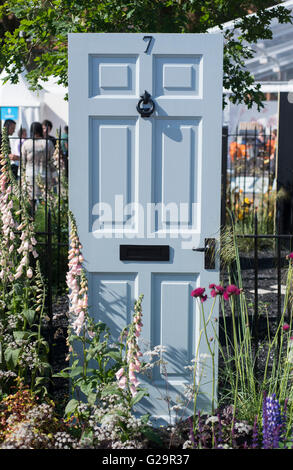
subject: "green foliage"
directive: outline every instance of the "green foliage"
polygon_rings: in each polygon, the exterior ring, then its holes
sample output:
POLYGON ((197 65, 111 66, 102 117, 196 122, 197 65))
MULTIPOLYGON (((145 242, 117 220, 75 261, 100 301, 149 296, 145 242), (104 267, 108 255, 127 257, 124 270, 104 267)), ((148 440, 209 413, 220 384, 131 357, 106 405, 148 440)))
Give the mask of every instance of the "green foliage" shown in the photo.
MULTIPOLYGON (((226 251, 225 244, 234 245, 234 256, 227 260, 226 265, 230 284, 235 283, 242 289, 238 299, 231 298, 229 308, 225 304, 221 297, 221 310, 223 318, 223 335, 224 339, 221 344, 218 339, 219 350, 223 363, 219 376, 221 380, 219 403, 229 404, 233 401, 235 410, 241 418, 248 419, 252 424, 256 415, 260 420, 263 394, 265 391, 269 395, 275 393, 282 406, 288 398, 288 416, 292 416, 293 397, 292 376, 293 367, 292 354, 293 343, 291 338, 292 326, 292 281, 293 271, 292 260, 289 258, 286 282, 286 291, 283 303, 281 316, 277 323, 274 333, 272 333, 267 310, 264 304, 259 304, 259 314, 266 318, 267 324, 266 338, 261 343, 258 339, 258 347, 256 348, 253 323, 249 318, 249 308, 242 283, 238 244, 236 237, 235 225, 231 222, 230 237, 226 234, 222 241, 222 250, 226 251), (289 308, 288 330, 283 328, 287 313, 289 308), (229 319, 232 325, 230 332, 227 326, 229 319), (262 362, 263 366, 260 372, 257 364, 262 362)), ((288 431, 291 425, 291 417, 288 424, 288 431)))
POLYGON ((263 96, 253 78, 244 67, 244 59, 252 57, 253 53, 249 45, 260 39, 271 39, 270 23, 276 17, 281 24, 291 22, 289 11, 282 6, 277 6, 272 9, 266 9, 280 2, 276 0, 260 0, 235 2, 235 0, 109 0, 100 1, 91 0, 8 0, 0 8, 0 19, 11 17, 17 19, 13 28, 8 29, 3 36, 0 43, 1 48, 0 67, 6 70, 8 79, 16 84, 19 72, 25 67, 29 70, 28 79, 34 88, 39 87, 39 79, 47 79, 52 75, 58 79, 58 83, 67 84, 67 33, 112 32, 206 33, 209 28, 217 26, 222 27, 223 23, 237 18, 236 24, 225 31, 224 62, 224 86, 232 92, 231 99, 233 103, 244 102, 249 108, 255 101, 260 107, 263 96), (247 16, 252 10, 256 14, 247 16), (236 39, 233 33, 237 28, 236 39))
POLYGON ((71 430, 65 421, 57 415, 53 402, 48 400, 40 402, 39 397, 32 392, 20 379, 16 379, 15 387, 16 391, 5 397, 0 403, 0 448, 29 448, 31 449, 58 448, 58 438, 68 447, 73 444, 74 440, 69 433, 71 430))
MULTIPOLYGON (((69 342, 74 348, 72 351, 72 358, 71 365, 55 376, 70 379, 72 391, 80 399, 84 396, 89 404, 97 404, 101 396, 102 391, 101 386, 105 387, 110 383, 112 384, 115 379, 115 374, 120 366, 122 360, 118 345, 114 347, 107 326, 100 321, 96 324, 91 324, 91 330, 92 338, 84 335, 78 336, 72 333, 69 337, 69 342)), ((77 400, 71 400, 66 408, 66 413, 71 414, 75 405, 79 403, 77 400)), ((117 393, 117 386, 115 390, 117 393)))
POLYGON ((41 332, 42 323, 45 315, 44 306, 46 293, 39 262, 34 259, 37 254, 33 246, 36 242, 34 235, 33 226, 25 205, 19 211, 19 203, 17 199, 19 189, 10 169, 10 163, 7 156, 8 150, 8 136, 4 129, 0 161, 1 165, 1 204, 0 237, 1 268, 0 285, 0 391, 4 393, 9 392, 12 380, 16 377, 20 378, 35 391, 46 393, 46 386, 50 373, 50 367, 47 360, 48 354, 48 345, 41 332), (15 222, 20 215, 20 224, 15 222))

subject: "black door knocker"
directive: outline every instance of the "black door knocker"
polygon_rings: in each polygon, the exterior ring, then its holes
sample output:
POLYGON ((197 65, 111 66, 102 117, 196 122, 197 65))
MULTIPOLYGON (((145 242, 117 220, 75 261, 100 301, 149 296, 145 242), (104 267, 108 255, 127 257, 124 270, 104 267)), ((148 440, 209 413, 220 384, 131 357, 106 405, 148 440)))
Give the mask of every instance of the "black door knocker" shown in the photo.
POLYGON ((151 96, 146 90, 142 96, 141 94, 141 99, 139 100, 136 108, 142 117, 149 117, 153 113, 155 109, 155 105, 152 99, 151 100, 151 96))

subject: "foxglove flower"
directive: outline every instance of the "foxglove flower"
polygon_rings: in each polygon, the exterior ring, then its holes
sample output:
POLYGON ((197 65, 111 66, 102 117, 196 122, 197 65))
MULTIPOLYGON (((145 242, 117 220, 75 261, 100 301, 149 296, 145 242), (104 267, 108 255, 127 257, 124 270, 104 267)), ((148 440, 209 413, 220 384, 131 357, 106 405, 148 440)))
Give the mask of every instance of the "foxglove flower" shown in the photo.
POLYGON ((138 343, 138 339, 140 335, 141 331, 142 323, 142 314, 141 303, 143 296, 141 295, 137 301, 135 305, 134 310, 135 310, 132 323, 130 326, 128 334, 126 339, 126 343, 127 353, 125 358, 126 362, 125 367, 120 368, 116 374, 116 378, 118 382, 118 387, 125 390, 127 383, 132 397, 135 397, 138 392, 137 388, 140 383, 136 377, 136 373, 140 372, 141 368, 140 358, 142 354, 141 353, 138 343))
POLYGON ((70 241, 70 247, 68 255, 69 260, 68 265, 69 269, 67 273, 66 280, 69 291, 69 312, 72 328, 78 336, 86 322, 88 310, 88 287, 87 280, 82 268, 81 261, 83 258, 81 252, 82 247, 77 232, 77 227, 72 213, 69 214, 71 224, 70 241))

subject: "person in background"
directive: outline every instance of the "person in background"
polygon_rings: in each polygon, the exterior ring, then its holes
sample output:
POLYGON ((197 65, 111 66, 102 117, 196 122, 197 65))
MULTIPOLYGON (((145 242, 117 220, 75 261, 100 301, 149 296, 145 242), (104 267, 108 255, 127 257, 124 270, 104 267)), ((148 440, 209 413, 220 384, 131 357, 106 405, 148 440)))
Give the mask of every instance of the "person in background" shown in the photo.
POLYGON ((264 157, 266 148, 266 137, 263 127, 258 133, 255 144, 256 144, 257 153, 257 157, 258 156, 264 157))
MULTIPOLYGON (((7 129, 7 133, 8 137, 14 134, 16 126, 16 122, 14 120, 8 119, 4 122, 3 128, 4 127, 7 129)), ((8 156, 9 158, 12 162, 16 162, 19 160, 19 156, 11 152, 10 142, 9 144, 9 152, 8 156)), ((12 163, 11 166, 14 175, 15 175, 15 170, 17 175, 17 170, 18 168, 16 163, 12 163)), ((1 151, 2 143, 2 134, 0 134, 0 149, 1 151)))
POLYGON ((44 139, 43 134, 42 124, 38 122, 32 122, 30 130, 30 138, 25 141, 22 146, 23 166, 25 170, 25 177, 28 185, 29 197, 33 206, 33 200, 40 199, 42 195, 41 189, 38 184, 38 177, 41 177, 43 184, 48 184, 48 187, 53 184, 55 170, 53 162, 54 145, 51 140, 44 139))
POLYGON ((52 122, 48 120, 44 120, 42 123, 43 136, 45 139, 47 138, 52 141, 52 142, 55 148, 56 144, 56 138, 51 135, 50 136, 50 131, 51 133, 53 127, 52 122))
POLYGON ((65 125, 63 134, 61 136, 61 147, 65 171, 66 176, 68 176, 68 126, 66 126, 65 125))
POLYGON ((68 155, 68 126, 65 126, 64 129, 64 131, 61 136, 61 148, 63 156, 67 157, 68 155))
POLYGON ((274 129, 271 134, 270 137, 267 142, 267 146, 268 162, 270 172, 274 177, 276 166, 276 155, 278 138, 277 137, 277 129, 274 129))
POLYGON ((27 137, 27 131, 26 129, 21 127, 19 131, 18 130, 18 135, 19 139, 17 145, 17 155, 19 158, 13 163, 11 165, 12 170, 16 179, 18 178, 18 172, 20 161, 20 160, 22 153, 22 146, 24 142, 27 137))

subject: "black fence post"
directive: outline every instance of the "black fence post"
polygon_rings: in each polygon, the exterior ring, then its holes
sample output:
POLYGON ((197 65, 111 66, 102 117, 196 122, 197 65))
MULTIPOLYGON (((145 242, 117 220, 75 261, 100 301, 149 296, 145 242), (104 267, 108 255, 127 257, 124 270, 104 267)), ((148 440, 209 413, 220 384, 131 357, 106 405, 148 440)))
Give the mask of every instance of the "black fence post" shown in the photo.
POLYGON ((258 332, 259 322, 259 317, 258 294, 258 221, 257 210, 255 210, 254 215, 254 305, 253 328, 252 327, 253 334, 254 347, 255 363, 255 372, 257 375, 258 367, 258 361, 257 357, 259 336, 258 332))
POLYGON ((293 162, 292 155, 293 149, 292 132, 293 104, 288 99, 288 92, 279 92, 279 114, 278 133, 277 156, 277 166, 276 170, 277 178, 277 192, 281 189, 285 193, 285 197, 279 202, 280 215, 281 215, 280 221, 281 225, 280 228, 283 234, 290 233, 290 213, 292 209, 293 191, 293 162))
MULTIPOLYGON (((52 367, 53 359, 53 326, 52 291, 52 260, 53 262, 52 255, 52 239, 51 216, 51 212, 49 207, 47 218, 47 241, 46 245, 47 257, 47 296, 46 301, 49 320, 48 325, 49 330, 48 332, 49 354, 49 363, 52 367)), ((52 387, 51 380, 50 382, 52 387)))
POLYGON ((59 135, 58 139, 59 143, 58 150, 58 168, 57 172, 58 176, 58 209, 57 232, 57 292, 59 292, 60 284, 60 262, 61 240, 61 173, 63 169, 63 167, 61 168, 63 160, 62 161, 61 154, 61 147, 62 143, 61 136, 61 127, 60 125, 59 131, 59 135))
POLYGON ((222 151, 221 184, 221 225, 223 228, 226 224, 226 211, 227 189, 227 170, 228 148, 228 127, 224 126, 222 130, 222 151))

